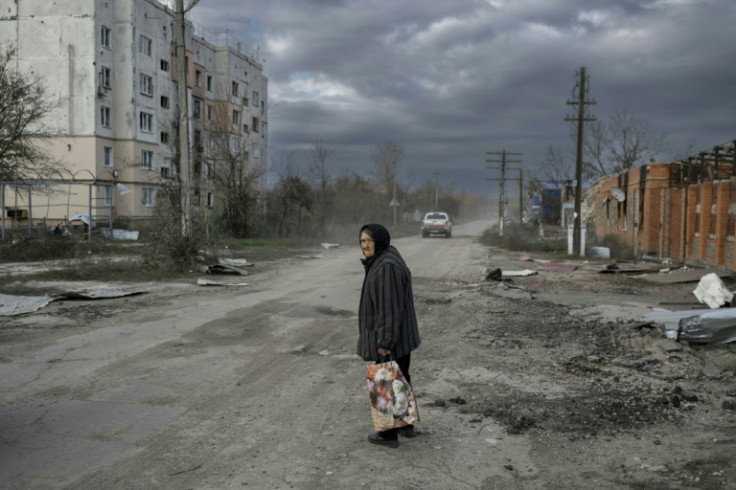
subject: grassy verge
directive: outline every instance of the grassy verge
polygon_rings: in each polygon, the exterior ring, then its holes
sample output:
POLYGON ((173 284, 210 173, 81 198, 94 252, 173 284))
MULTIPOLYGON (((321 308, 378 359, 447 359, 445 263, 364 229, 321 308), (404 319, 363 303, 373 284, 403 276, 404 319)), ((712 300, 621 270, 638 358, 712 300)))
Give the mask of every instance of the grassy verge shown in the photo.
POLYGON ((504 227, 504 232, 503 236, 499 236, 498 228, 493 228, 485 231, 481 237, 480 242, 485 245, 498 247, 513 251, 558 253, 567 251, 567 239, 540 237, 538 232, 534 227, 525 225, 513 224, 509 224, 504 227))

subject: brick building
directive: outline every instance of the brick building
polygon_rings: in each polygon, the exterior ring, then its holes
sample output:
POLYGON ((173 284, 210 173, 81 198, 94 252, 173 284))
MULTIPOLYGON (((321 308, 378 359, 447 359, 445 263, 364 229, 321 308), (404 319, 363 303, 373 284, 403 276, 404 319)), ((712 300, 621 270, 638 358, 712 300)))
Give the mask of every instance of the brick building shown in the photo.
POLYGON ((721 146, 682 161, 670 163, 651 163, 636 167, 599 182, 595 198, 594 224, 597 237, 612 235, 631 248, 636 256, 652 256, 671 259, 687 263, 719 265, 736 269, 736 168, 734 161, 736 142, 721 146))

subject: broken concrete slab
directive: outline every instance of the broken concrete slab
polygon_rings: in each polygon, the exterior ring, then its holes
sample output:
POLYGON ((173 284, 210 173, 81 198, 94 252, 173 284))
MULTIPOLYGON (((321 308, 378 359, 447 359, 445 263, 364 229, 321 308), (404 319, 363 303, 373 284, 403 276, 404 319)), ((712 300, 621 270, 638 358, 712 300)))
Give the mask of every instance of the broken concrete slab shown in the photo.
POLYGON ((321 246, 326 249, 338 248, 339 246, 339 244, 335 243, 321 243, 321 246))
POLYGON ((145 292, 144 290, 125 291, 118 289, 103 289, 84 292, 71 291, 54 295, 34 296, 21 296, 0 294, 0 316, 13 316, 35 312, 52 302, 63 300, 91 300, 115 298, 141 294, 145 292))
POLYGON ((44 307, 56 299, 50 296, 20 296, 0 294, 0 316, 14 316, 33 312, 44 307))

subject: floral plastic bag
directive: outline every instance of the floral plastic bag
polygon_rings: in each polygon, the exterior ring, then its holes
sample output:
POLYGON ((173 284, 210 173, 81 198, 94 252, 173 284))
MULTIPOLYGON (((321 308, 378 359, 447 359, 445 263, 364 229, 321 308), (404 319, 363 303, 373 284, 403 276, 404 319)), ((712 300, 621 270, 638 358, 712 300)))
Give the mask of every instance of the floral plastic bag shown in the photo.
POLYGON ((411 387, 404 377, 398 365, 395 361, 366 366, 366 371, 370 400, 371 410, 374 426, 377 431, 383 431, 417 423, 419 419, 416 401, 411 387))

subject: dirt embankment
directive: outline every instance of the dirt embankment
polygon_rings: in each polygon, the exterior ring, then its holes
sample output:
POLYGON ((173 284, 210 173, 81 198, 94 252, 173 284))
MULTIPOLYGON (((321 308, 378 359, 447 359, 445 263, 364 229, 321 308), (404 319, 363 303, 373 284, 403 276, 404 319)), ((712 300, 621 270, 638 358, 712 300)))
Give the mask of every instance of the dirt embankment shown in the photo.
MULTIPOLYGON (((659 326, 642 321, 642 316, 653 308, 703 308, 691 293, 696 284, 653 285, 633 275, 599 274, 601 264, 578 262, 576 272, 546 273, 499 282, 483 282, 476 288, 454 296, 440 311, 438 322, 457 326, 458 344, 451 347, 451 360, 470 367, 456 381, 459 388, 454 396, 433 400, 436 406, 472 415, 471 423, 480 427, 490 419, 502 423, 507 437, 528 436, 539 466, 525 476, 534 481, 543 473, 546 484, 527 482, 521 488, 731 488, 736 480, 736 465, 729 456, 736 448, 736 350, 733 344, 701 346, 668 340, 659 326)), ((515 254, 496 250, 487 258, 488 269, 521 270, 529 267, 515 254)), ((509 462, 508 469, 524 480, 525 470, 509 462)), ((422 298, 425 303, 434 304, 438 298, 422 298)))

